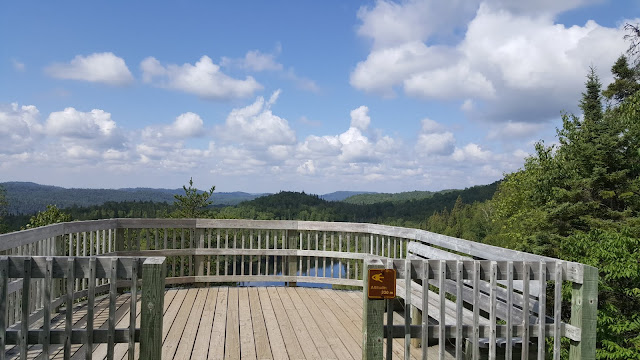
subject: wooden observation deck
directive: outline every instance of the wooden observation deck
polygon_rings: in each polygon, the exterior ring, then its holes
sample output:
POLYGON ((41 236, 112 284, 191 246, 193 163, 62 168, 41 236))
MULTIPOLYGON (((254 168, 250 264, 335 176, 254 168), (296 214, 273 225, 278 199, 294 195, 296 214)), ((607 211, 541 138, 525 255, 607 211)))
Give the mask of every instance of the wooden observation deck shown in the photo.
POLYGON ((597 294, 597 269, 584 265, 490 246, 419 230, 371 224, 283 221, 183 219, 112 219, 57 224, 0 236, 0 360, 12 358, 107 359, 368 359, 401 358, 405 359, 560 358, 563 337, 570 339, 570 359, 594 359, 597 294), (368 270, 375 268, 396 269, 397 276, 396 299, 374 300, 367 298, 368 270), (571 303, 562 300, 563 283, 572 284, 571 303))

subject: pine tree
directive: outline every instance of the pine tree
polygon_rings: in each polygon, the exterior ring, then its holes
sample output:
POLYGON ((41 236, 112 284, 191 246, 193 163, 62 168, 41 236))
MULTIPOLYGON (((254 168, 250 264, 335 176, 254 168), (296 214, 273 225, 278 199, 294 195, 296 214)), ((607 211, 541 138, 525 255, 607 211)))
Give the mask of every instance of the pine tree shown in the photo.
POLYGON ((612 67, 611 71, 614 76, 614 82, 608 85, 607 89, 603 91, 603 96, 610 100, 612 100, 616 103, 620 103, 640 89, 640 82, 639 84, 640 77, 637 70, 630 67, 626 56, 621 55, 612 67))
POLYGON ((210 199, 215 189, 215 185, 208 191, 199 192, 198 189, 194 188, 192 178, 189 179, 189 187, 183 186, 186 195, 174 195, 175 200, 174 204, 176 209, 172 215, 179 218, 196 218, 201 217, 206 213, 202 210, 213 203, 210 199))

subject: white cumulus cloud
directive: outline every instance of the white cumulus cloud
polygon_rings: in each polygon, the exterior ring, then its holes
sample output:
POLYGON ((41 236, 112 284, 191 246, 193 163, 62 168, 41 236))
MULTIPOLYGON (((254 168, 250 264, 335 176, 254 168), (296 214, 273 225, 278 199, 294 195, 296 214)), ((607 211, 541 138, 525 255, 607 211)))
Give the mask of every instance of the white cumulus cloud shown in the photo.
POLYGON ((46 122, 46 128, 48 132, 54 135, 72 138, 89 139, 112 135, 116 128, 116 122, 111 119, 111 114, 99 109, 95 109, 88 112, 82 112, 70 107, 58 112, 52 112, 49 116, 46 122))
POLYGON ((283 69, 283 65, 277 62, 276 59, 277 54, 269 53, 264 53, 258 50, 251 50, 246 53, 245 57, 237 59, 226 57, 222 57, 220 65, 223 66, 234 66, 256 72, 265 71, 280 71, 283 69))
POLYGON ((63 79, 79 80, 104 83, 110 85, 120 86, 130 84, 134 79, 124 60, 110 52, 94 53, 86 56, 78 55, 68 63, 57 63, 50 66, 45 69, 46 73, 53 77, 63 79))
POLYGON ((295 143, 296 137, 295 132, 291 129, 287 120, 272 113, 271 107, 276 100, 280 92, 278 90, 273 94, 268 102, 262 97, 258 97, 254 103, 245 107, 233 109, 228 116, 223 126, 218 127, 216 131, 218 135, 225 139, 245 144, 249 146, 273 145, 278 144, 285 145, 295 143))
POLYGON ((50 113, 44 125, 47 135, 52 141, 52 153, 54 153, 62 151, 62 156, 70 156, 76 158, 80 157, 76 148, 71 146, 81 146, 87 150, 87 157, 94 152, 101 154, 109 149, 124 150, 127 142, 126 138, 122 131, 118 128, 116 122, 111 118, 111 114, 101 109, 94 109, 88 112, 79 111, 72 107, 68 107, 61 111, 54 112, 50 113))
POLYGON ((254 92, 263 88, 253 77, 248 76, 244 79, 235 79, 223 73, 218 65, 214 64, 210 57, 204 55, 194 65, 186 63, 182 65, 170 64, 164 66, 155 57, 149 57, 143 60, 140 66, 143 73, 143 81, 161 87, 190 93, 206 99, 221 100, 251 96, 254 92))
POLYGON ((456 148, 452 155, 452 159, 460 162, 464 161, 473 162, 484 162, 489 161, 492 155, 491 151, 487 150, 483 150, 478 144, 470 143, 461 148, 456 148))
POLYGON ((455 138, 453 133, 445 130, 444 126, 433 120, 428 118, 424 118, 421 123, 421 129, 418 136, 415 148, 416 153, 420 156, 446 156, 452 154, 455 148, 455 138))
POLYGON ((0 107, 0 154, 18 154, 30 150, 36 140, 43 134, 43 127, 39 120, 39 112, 35 105, 24 105, 20 106, 16 103, 13 103, 5 107, 0 107))
POLYGON ((597 0, 541 1, 535 2, 494 0, 478 1, 461 1, 409 0, 398 3, 382 0, 371 7, 360 8, 358 16, 362 22, 357 34, 374 41, 367 59, 357 63, 350 77, 350 83, 355 88, 387 97, 395 95, 400 88, 405 94, 422 99, 458 99, 464 101, 463 109, 468 116, 491 121, 545 121, 555 117, 563 110, 574 111, 590 65, 598 69, 605 86, 612 77, 607 74, 610 66, 626 48, 623 28, 607 28, 589 20, 585 25, 566 26, 555 22, 557 14, 597 0), (450 41, 439 41, 444 37, 450 41))
POLYGON ((355 109, 350 112, 351 118, 351 126, 362 131, 366 131, 371 121, 371 120, 368 114, 369 109, 365 106, 361 106, 355 109))

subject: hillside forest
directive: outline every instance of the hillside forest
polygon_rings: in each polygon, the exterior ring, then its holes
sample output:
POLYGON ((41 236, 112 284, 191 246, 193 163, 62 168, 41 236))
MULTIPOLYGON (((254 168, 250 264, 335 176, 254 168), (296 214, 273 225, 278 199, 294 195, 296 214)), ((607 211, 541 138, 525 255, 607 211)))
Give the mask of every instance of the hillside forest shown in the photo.
POLYGON ((629 26, 633 46, 612 65, 613 82, 604 90, 594 68, 586 76, 585 87, 579 103, 580 114, 562 114, 562 126, 557 129, 557 143, 549 145, 539 141, 535 146, 535 151, 518 171, 506 175, 502 181, 490 185, 430 194, 422 192, 399 196, 367 194, 351 200, 330 202, 306 193, 283 192, 225 207, 212 207, 214 187, 207 191, 196 191, 191 180, 183 189, 185 195, 175 195, 175 203, 143 201, 112 202, 86 207, 73 206, 61 210, 53 206, 33 216, 7 214, 6 194, 0 190, 0 213, 5 231, 62 221, 120 217, 188 217, 309 220, 367 222, 419 228, 456 237, 592 265, 599 269, 600 277, 598 303, 597 358, 602 359, 640 359, 640 70, 637 45, 640 33, 637 27, 629 26))

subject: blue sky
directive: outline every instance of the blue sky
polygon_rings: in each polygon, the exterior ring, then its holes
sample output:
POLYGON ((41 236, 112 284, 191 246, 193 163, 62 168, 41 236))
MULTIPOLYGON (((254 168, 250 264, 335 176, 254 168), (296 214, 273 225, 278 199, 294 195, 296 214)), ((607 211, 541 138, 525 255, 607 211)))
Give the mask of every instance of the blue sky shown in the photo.
POLYGON ((561 1, 456 0, 395 1, 150 2, 2 2, 0 11, 0 181, 28 181, 68 187, 108 188, 131 187, 179 187, 193 177, 197 187, 216 185, 218 191, 274 192, 281 190, 301 190, 320 194, 338 190, 361 190, 391 192, 459 188, 492 182, 521 167, 538 139, 552 144, 562 111, 575 112, 589 66, 595 66, 605 86, 611 79, 609 68, 628 46, 623 39, 625 22, 639 22, 640 1, 569 0, 561 1))

